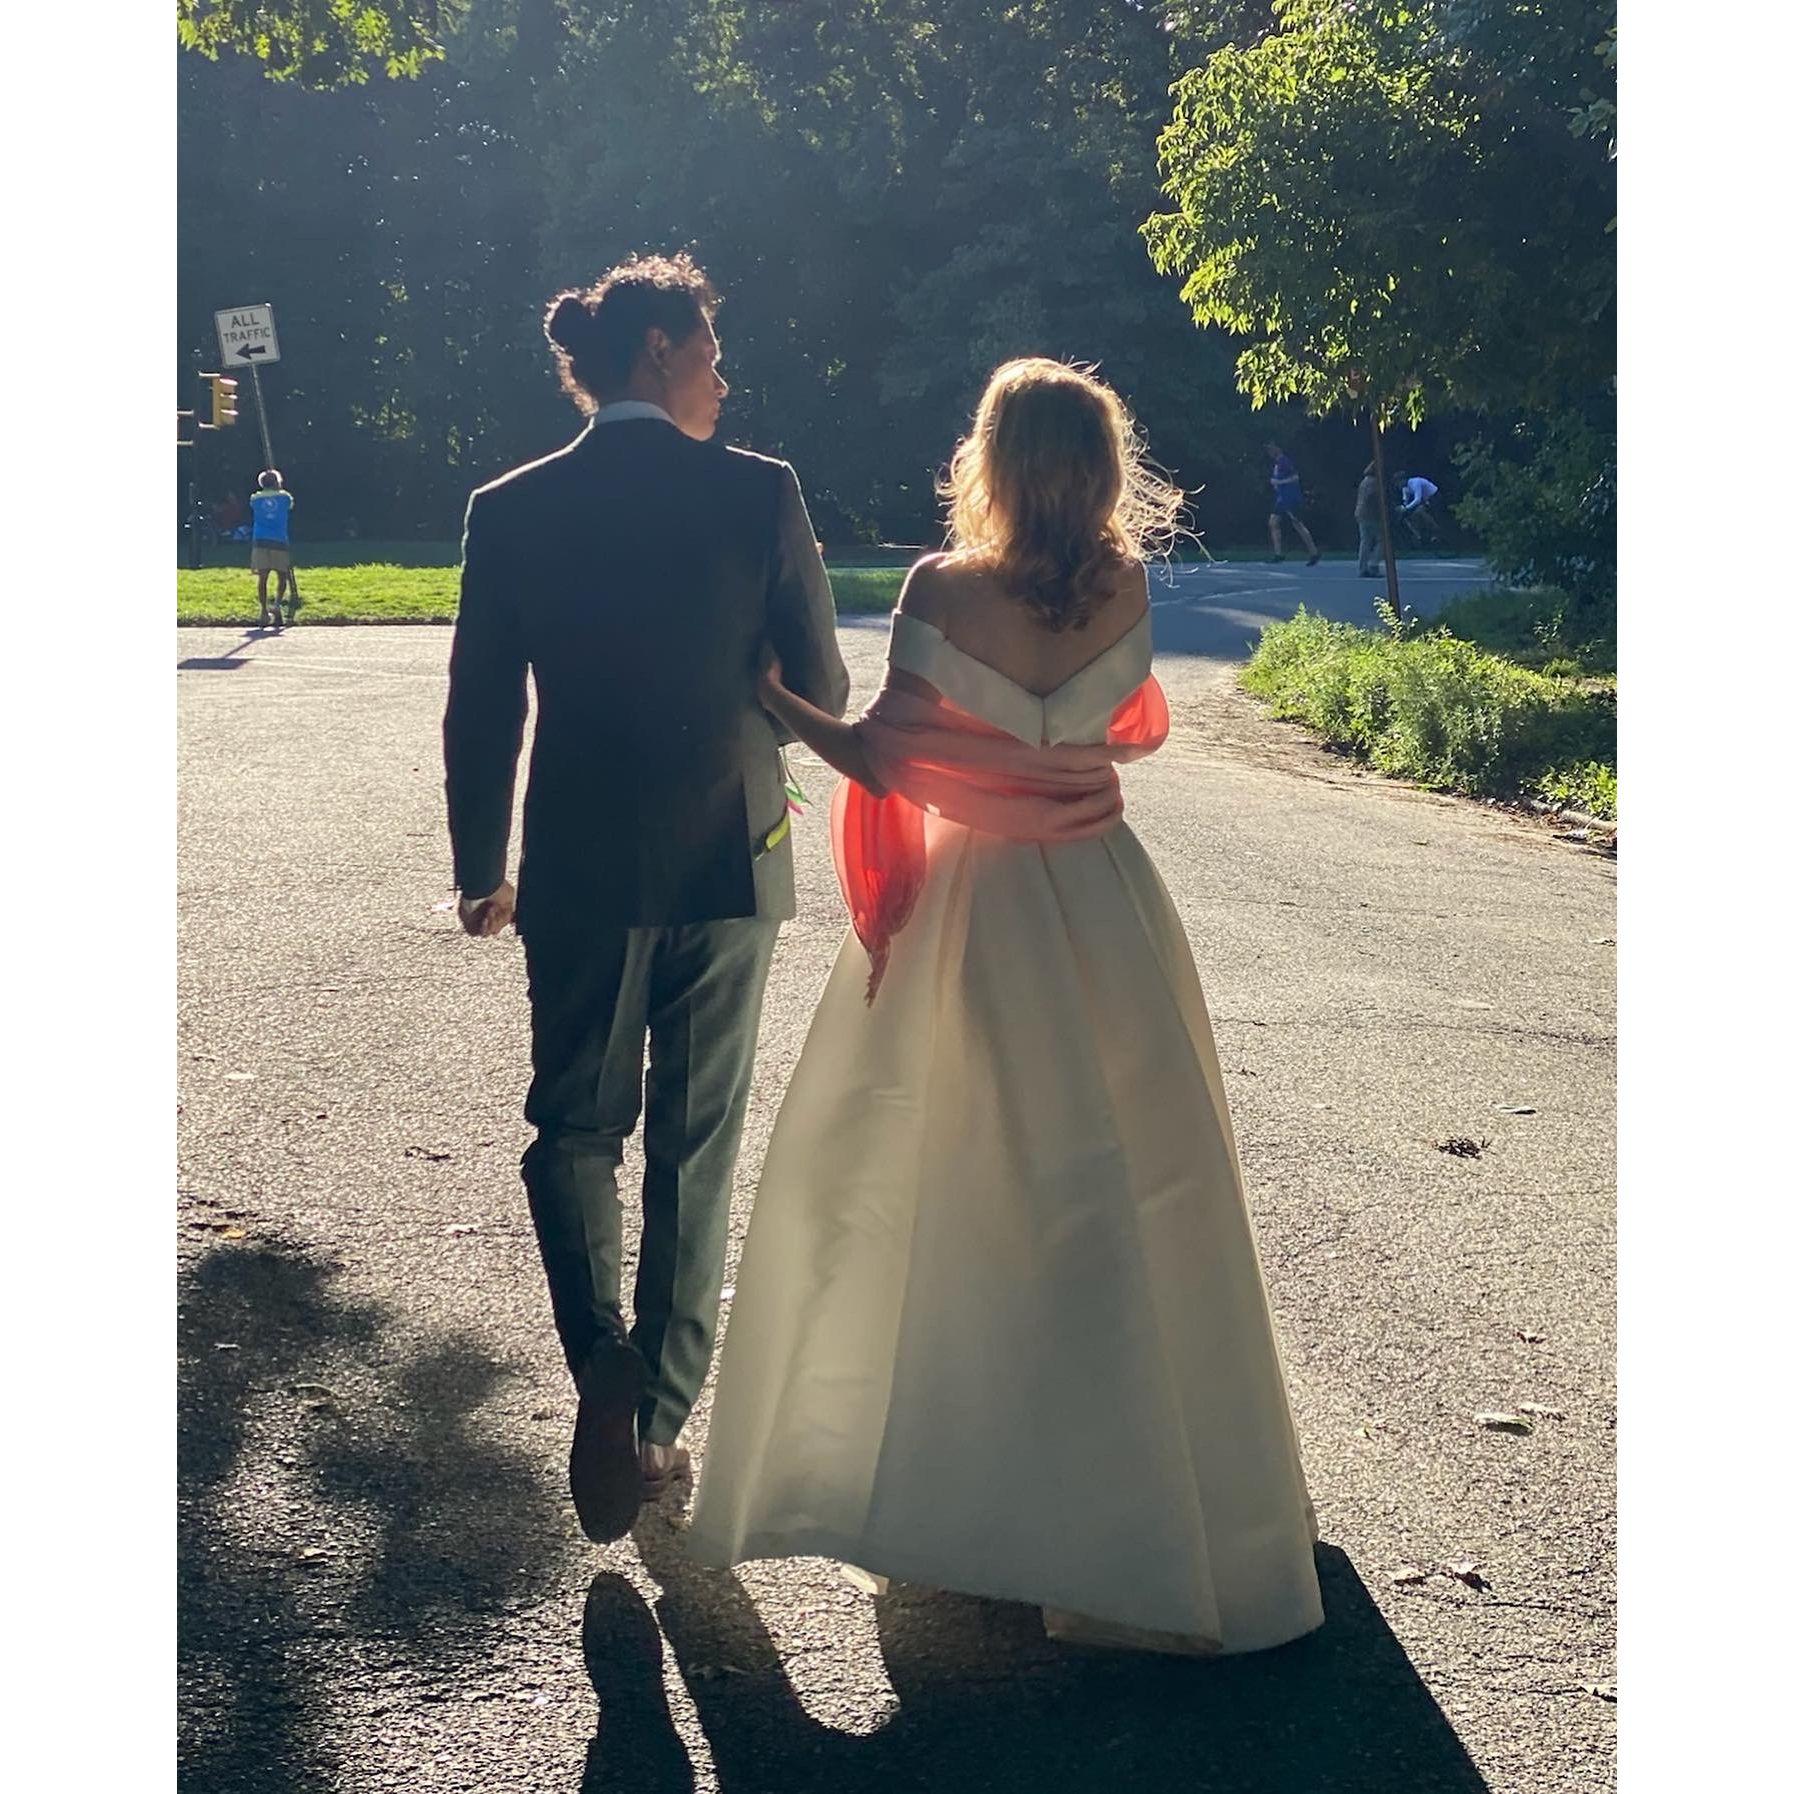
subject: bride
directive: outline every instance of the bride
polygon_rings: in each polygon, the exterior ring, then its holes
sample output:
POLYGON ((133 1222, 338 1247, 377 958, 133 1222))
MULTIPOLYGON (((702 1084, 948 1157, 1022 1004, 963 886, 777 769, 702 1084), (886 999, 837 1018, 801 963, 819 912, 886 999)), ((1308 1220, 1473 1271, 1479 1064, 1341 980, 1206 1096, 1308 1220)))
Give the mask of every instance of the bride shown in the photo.
POLYGON ((1182 495, 1146 470, 1131 421, 1113 391, 1080 368, 1029 358, 997 369, 950 467, 951 551, 915 564, 893 619, 886 686, 858 724, 839 723, 785 689, 770 654, 762 679, 765 706, 843 775, 833 812, 834 855, 853 919, 771 1137, 731 1314, 689 1542, 701 1561, 825 1555, 881 1577, 1040 1605, 1055 1637, 1167 1650, 1235 1653, 1278 1645, 1322 1622, 1307 1498, 1205 1002, 1178 915, 1122 811, 1116 764, 1155 750, 1169 726, 1152 659, 1144 554, 1168 540, 1182 495))

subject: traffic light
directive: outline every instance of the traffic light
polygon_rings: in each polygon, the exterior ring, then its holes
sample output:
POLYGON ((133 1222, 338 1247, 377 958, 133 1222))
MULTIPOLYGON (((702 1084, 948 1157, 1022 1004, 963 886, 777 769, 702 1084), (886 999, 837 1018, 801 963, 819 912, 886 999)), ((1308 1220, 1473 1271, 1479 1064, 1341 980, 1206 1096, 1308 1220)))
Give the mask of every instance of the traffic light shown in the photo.
POLYGON ((177 409, 177 447, 194 447, 196 437, 191 433, 197 420, 195 411, 177 409))
POLYGON ((233 425, 238 421, 237 400, 238 381, 218 373, 207 373, 200 376, 211 385, 211 416, 209 428, 219 428, 233 425))

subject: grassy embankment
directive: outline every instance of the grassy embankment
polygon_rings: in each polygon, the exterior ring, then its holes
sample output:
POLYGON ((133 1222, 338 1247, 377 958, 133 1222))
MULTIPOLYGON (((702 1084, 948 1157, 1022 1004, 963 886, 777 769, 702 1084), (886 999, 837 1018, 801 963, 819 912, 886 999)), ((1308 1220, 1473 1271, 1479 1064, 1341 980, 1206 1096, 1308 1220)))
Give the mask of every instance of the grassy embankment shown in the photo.
POLYGON ((1274 715, 1301 723, 1331 743, 1359 754, 1380 771, 1426 786, 1497 798, 1536 798, 1605 819, 1617 817, 1616 706, 1612 629, 1578 620, 1558 593, 1497 591, 1465 595, 1401 636, 1334 623, 1301 611, 1293 620, 1268 627, 1241 677, 1247 690, 1268 702, 1274 715))

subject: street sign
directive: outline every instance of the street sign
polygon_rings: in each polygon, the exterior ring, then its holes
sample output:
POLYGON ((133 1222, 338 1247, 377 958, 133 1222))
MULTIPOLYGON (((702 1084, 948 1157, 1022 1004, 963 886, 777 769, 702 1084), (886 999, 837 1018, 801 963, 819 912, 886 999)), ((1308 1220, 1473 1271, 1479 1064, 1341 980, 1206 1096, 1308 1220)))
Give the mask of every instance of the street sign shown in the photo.
POLYGON ((224 365, 257 367, 278 362, 280 358, 271 305, 263 303, 220 310, 215 315, 220 354, 224 365))

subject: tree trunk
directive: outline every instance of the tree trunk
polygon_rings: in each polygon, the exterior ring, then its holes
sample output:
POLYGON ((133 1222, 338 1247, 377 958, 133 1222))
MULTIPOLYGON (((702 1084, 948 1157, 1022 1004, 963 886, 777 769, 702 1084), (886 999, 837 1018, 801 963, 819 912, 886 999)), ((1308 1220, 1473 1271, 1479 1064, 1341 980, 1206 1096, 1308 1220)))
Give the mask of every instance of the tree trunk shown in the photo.
POLYGON ((1378 489, 1386 576, 1388 583, 1388 598, 1399 628, 1402 612, 1396 551, 1384 458, 1383 437, 1378 416, 1373 405, 1370 424, 1374 466, 1378 489))

